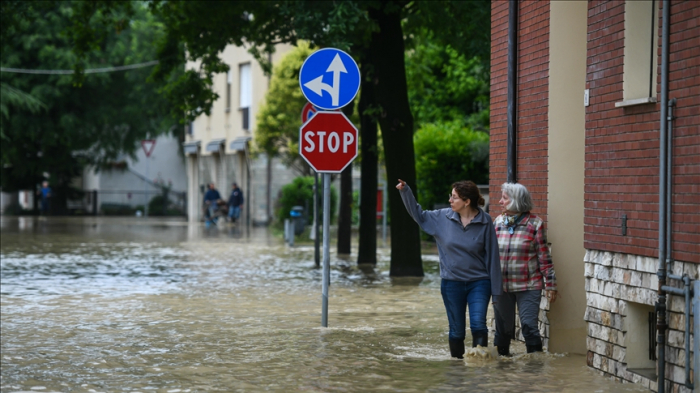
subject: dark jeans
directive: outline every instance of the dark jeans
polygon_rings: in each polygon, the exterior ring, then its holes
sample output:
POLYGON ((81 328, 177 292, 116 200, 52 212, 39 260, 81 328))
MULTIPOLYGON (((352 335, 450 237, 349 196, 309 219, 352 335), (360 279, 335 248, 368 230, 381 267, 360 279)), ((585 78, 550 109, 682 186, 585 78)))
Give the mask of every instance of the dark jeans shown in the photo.
POLYGON ((240 216, 240 206, 234 206, 230 205, 229 207, 229 211, 228 215, 230 219, 237 220, 240 216))
POLYGON ((464 340, 466 335, 466 310, 468 304, 470 328, 472 334, 488 334, 488 329, 486 323, 486 317, 487 309, 491 293, 491 285, 489 279, 467 282, 447 280, 443 279, 441 283, 441 291, 449 322, 449 339, 454 340, 464 340))
POLYGON ((515 329, 515 308, 517 303, 523 336, 527 345, 542 345, 538 324, 539 309, 541 296, 541 290, 530 290, 532 291, 508 292, 503 292, 494 308, 496 330, 494 344, 497 346, 507 346, 514 337, 515 329))

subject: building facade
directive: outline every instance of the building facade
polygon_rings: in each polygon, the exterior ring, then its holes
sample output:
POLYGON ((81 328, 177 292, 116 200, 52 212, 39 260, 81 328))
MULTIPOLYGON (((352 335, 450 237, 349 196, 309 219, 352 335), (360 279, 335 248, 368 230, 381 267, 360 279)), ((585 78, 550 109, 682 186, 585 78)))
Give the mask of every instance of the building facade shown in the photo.
MULTIPOLYGON (((255 119, 269 86, 270 80, 253 56, 243 47, 228 46, 219 56, 231 67, 229 72, 215 77, 213 90, 221 97, 214 103, 210 116, 203 114, 187 126, 184 148, 186 158, 187 190, 187 212, 190 223, 200 221, 203 216, 203 198, 207 183, 214 183, 223 198, 227 199, 233 182, 237 183, 244 192, 245 201, 241 219, 249 223, 267 223, 272 218, 274 202, 281 187, 293 179, 294 174, 277 160, 262 155, 256 158, 251 156, 250 148, 255 130, 255 119)), ((278 45, 272 57, 273 64, 292 48, 287 45, 278 45)), ((196 63, 189 63, 188 68, 196 67, 196 63)))
MULTIPOLYGON (((536 212, 546 220, 561 298, 542 314, 550 351, 587 354, 587 365, 620 381, 636 382, 654 390, 687 391, 685 367, 693 355, 685 350, 685 298, 659 290, 660 256, 668 262, 668 273, 699 279, 700 245, 700 1, 522 1, 492 2, 490 192, 498 195, 502 182, 515 180, 527 186, 535 198, 536 212), (668 298, 663 349, 656 346, 656 305, 662 293, 668 298), (668 13, 668 45, 663 45, 663 13, 666 5, 668 13), (667 86, 669 105, 663 108, 663 86, 667 86), (664 385, 659 389, 659 374, 664 374, 664 385), (668 66, 664 67, 663 54, 667 52, 668 66)), ((668 285, 680 287, 682 283, 669 279, 668 285)))
POLYGON ((98 170, 93 167, 86 167, 81 178, 75 179, 74 185, 85 192, 85 197, 79 201, 69 201, 69 205, 90 212, 109 214, 110 209, 119 211, 121 207, 140 208, 147 206, 156 195, 163 195, 163 189, 167 187, 169 204, 180 211, 184 210, 187 179, 185 175, 185 160, 179 145, 179 140, 175 135, 166 134, 155 138, 152 143, 148 156, 143 146, 139 146, 135 152, 135 158, 124 156, 115 161, 113 168, 102 168, 98 170))

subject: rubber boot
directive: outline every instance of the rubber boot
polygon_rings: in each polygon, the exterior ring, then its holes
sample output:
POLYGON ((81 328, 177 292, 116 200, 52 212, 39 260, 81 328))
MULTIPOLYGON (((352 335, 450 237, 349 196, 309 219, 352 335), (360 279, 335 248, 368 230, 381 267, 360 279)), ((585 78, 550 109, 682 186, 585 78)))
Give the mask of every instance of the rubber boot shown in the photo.
POLYGON ((531 345, 527 345, 526 343, 526 347, 527 353, 542 352, 543 352, 543 346, 541 342, 539 344, 531 345))
POLYGON ((512 355, 509 350, 510 346, 510 344, 506 344, 508 345, 498 345, 497 348, 498 353, 500 356, 511 357, 512 357, 512 355))
POLYGON ((476 347, 478 345, 483 347, 487 347, 488 345, 488 333, 475 333, 477 334, 472 334, 472 339, 473 337, 472 343, 472 347, 476 347))
POLYGON ((512 337, 503 335, 504 336, 499 337, 498 342, 494 342, 494 344, 497 348, 498 354, 501 356, 511 357, 512 355, 509 350, 510 348, 511 338, 512 337))
POLYGON ((465 347, 464 342, 463 340, 453 339, 449 339, 449 344, 451 356, 456 358, 459 359, 463 359, 463 356, 465 352, 465 347))

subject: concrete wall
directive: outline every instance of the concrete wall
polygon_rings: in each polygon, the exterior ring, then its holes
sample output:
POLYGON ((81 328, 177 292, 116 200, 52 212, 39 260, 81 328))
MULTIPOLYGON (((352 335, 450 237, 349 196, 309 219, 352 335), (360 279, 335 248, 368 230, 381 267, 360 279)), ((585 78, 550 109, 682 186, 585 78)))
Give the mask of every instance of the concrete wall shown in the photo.
POLYGON ((558 352, 586 353, 586 325, 582 318, 586 307, 583 275, 584 267, 581 262, 585 254, 583 245, 584 207, 584 189, 585 113, 583 99, 586 76, 587 1, 555 1, 550 3, 549 80, 548 133, 548 193, 548 238, 552 245, 551 250, 556 272, 560 298, 550 306, 549 320, 550 324, 550 350, 558 352))
MULTIPOLYGON (((171 135, 161 135, 157 139, 149 159, 140 145, 137 147, 134 158, 126 156, 121 159, 126 164, 126 168, 116 169, 105 169, 85 168, 80 188, 87 191, 98 190, 98 205, 107 204, 117 204, 134 206, 142 205, 161 192, 160 188, 146 181, 147 178, 152 182, 161 182, 165 185, 169 185, 174 192, 182 192, 186 191, 187 179, 185 169, 185 160, 180 151, 179 140, 171 135)), ((93 206, 85 206, 91 210, 93 206)))

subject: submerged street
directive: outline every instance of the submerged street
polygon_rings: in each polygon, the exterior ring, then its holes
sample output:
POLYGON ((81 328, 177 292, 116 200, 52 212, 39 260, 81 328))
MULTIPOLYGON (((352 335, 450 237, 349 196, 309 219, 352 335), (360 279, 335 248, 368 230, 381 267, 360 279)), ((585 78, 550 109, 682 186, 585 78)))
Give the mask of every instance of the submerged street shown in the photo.
POLYGON ((339 259, 332 244, 329 328, 321 328, 321 270, 314 267, 314 247, 307 245, 288 247, 268 229, 224 226, 210 228, 177 220, 122 218, 1 218, 1 392, 192 392, 283 391, 356 392, 379 391, 416 392, 647 392, 639 385, 616 383, 587 368, 584 355, 554 354, 525 354, 524 344, 515 343, 513 359, 496 358, 494 349, 469 351, 464 361, 450 358, 447 343, 447 321, 441 299, 437 255, 423 255, 426 276, 422 279, 390 279, 388 248, 379 248, 379 265, 373 270, 359 270, 354 255, 339 259))

